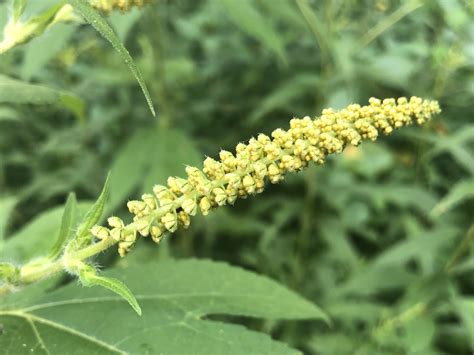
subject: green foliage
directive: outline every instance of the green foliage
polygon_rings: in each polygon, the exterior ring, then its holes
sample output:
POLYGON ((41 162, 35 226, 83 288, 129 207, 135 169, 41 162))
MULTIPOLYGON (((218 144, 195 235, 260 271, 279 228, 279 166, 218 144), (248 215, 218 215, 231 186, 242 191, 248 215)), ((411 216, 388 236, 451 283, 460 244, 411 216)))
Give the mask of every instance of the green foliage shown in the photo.
POLYGON ((260 333, 216 319, 208 319, 210 315, 227 315, 276 319, 327 319, 319 308, 269 279, 226 264, 207 261, 190 260, 175 262, 146 263, 125 269, 109 270, 105 275, 119 277, 129 284, 143 308, 143 316, 139 318, 126 307, 121 307, 122 299, 110 295, 107 291, 97 288, 90 289, 80 288, 76 285, 69 285, 45 296, 31 297, 31 302, 18 306, 14 300, 7 300, 6 305, 0 312, 0 319, 5 329, 11 329, 0 337, 0 348, 18 353, 47 352, 53 355, 70 351, 72 347, 88 353, 123 353, 162 352, 168 354, 181 354, 191 351, 196 354, 238 353, 263 354, 294 354, 299 352, 260 333), (99 324, 111 324, 120 323, 120 327, 108 326, 104 327, 99 324))
POLYGON ((138 82, 143 92, 151 112, 155 117, 155 112, 151 98, 143 78, 140 72, 129 53, 108 23, 88 2, 87 0, 68 0, 75 10, 79 12, 106 40, 110 42, 113 47, 117 52, 129 68, 138 82))
POLYGON ((5 104, 25 104, 48 105, 57 105, 66 108, 75 114, 77 118, 83 120, 84 116, 85 105, 82 99, 73 94, 67 92, 54 90, 47 87, 25 83, 0 75, 0 103, 5 104))
MULTIPOLYGON (((142 307, 143 315, 138 317, 123 298, 101 287, 84 288, 60 274, 2 297, 0 351, 43 353, 38 334, 52 355, 80 348, 86 353, 103 352, 113 346, 124 352, 151 353, 158 345, 160 353, 239 353, 372 354, 472 354, 473 348, 474 250, 472 180, 474 175, 473 72, 472 3, 462 0, 406 1, 392 0, 370 1, 231 1, 202 0, 196 1, 161 1, 124 15, 117 11, 106 19, 140 68, 158 112, 156 121, 151 120, 140 88, 132 72, 120 70, 125 60, 89 27, 75 23, 54 25, 40 36, 3 54, 0 59, 1 87, 0 118, 0 254, 2 272, 16 276, 18 264, 44 260, 60 237, 64 204, 71 190, 77 194, 79 216, 84 215, 98 196, 107 172, 111 171, 110 196, 104 215, 126 216, 126 202, 202 160, 262 132, 267 134, 277 127, 285 128, 292 116, 317 115, 323 107, 341 108, 352 102, 365 103, 369 97, 421 96, 439 100, 444 112, 424 129, 402 131, 386 140, 347 150, 321 167, 312 167, 259 196, 196 218, 189 229, 164 238, 159 246, 145 239, 123 260, 108 251, 88 262, 97 277, 114 278, 126 284, 142 307), (321 306, 332 322, 328 327, 319 309, 295 294, 321 306), (236 267, 219 262, 180 260, 195 257, 224 261, 236 267), (75 99, 76 105, 60 99, 66 93, 75 99)), ((59 3, 55 0, 28 1, 21 18, 29 18, 59 3)), ((0 27, 7 22, 7 4, 0 4, 0 27)))
POLYGON ((74 193, 70 193, 66 202, 61 220, 61 224, 59 230, 55 243, 52 247, 47 258, 52 259, 56 259, 63 250, 67 242, 73 234, 72 233, 76 226, 77 214, 77 201, 74 193))
POLYGON ((87 212, 81 222, 78 226, 73 240, 70 245, 74 249, 93 243, 93 238, 91 234, 90 235, 90 230, 94 225, 98 223, 103 214, 105 206, 109 192, 110 182, 110 173, 106 179, 104 186, 97 200, 87 212))

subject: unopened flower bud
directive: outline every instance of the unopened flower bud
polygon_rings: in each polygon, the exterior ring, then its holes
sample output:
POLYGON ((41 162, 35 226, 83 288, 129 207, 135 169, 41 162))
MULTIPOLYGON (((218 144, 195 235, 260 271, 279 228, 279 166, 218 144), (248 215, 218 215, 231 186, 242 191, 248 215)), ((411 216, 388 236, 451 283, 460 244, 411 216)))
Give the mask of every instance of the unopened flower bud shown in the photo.
POLYGON ((178 226, 178 223, 176 215, 173 213, 166 213, 161 219, 161 221, 167 230, 171 232, 175 232, 178 226))
POLYGON ((109 230, 106 228, 102 226, 94 225, 90 230, 91 234, 97 238, 103 240, 103 239, 107 239, 110 235, 109 230))

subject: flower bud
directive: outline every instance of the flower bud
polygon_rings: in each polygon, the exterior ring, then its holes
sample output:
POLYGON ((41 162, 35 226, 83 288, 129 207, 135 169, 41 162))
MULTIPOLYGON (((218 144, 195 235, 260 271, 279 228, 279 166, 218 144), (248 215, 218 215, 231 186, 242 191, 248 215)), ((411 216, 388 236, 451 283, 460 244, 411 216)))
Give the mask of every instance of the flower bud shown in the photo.
POLYGON ((214 188, 212 192, 213 192, 215 201, 219 206, 225 205, 227 197, 225 191, 221 188, 214 188))
POLYGON ((144 211, 147 206, 146 206, 145 202, 141 201, 131 200, 133 201, 128 201, 127 206, 130 212, 134 214, 138 214, 144 211))
POLYGON ((109 230, 106 228, 102 226, 94 225, 90 230, 91 234, 97 238, 103 240, 103 239, 107 239, 110 235, 109 230))
POLYGON ((160 200, 164 198, 171 198, 170 193, 168 188, 162 185, 155 185, 153 188, 153 192, 159 201, 160 200))
POLYGON ((190 224, 190 218, 188 214, 183 211, 180 211, 178 214, 178 220, 181 225, 185 228, 188 228, 190 224))
POLYGON ((192 216, 193 216, 196 214, 197 210, 197 204, 195 200, 193 199, 188 199, 190 198, 186 199, 185 199, 181 205, 181 206, 186 213, 192 216))
POLYGON ((143 194, 141 197, 142 199, 149 208, 153 210, 154 208, 155 210, 157 206, 155 197, 153 195, 149 194, 143 194))
POLYGON ((211 204, 208 198, 203 196, 199 202, 199 206, 203 215, 207 215, 209 212, 211 208, 211 204))
POLYGON ((158 226, 154 225, 150 227, 150 234, 152 239, 155 243, 159 243, 163 237, 163 230, 158 226))
POLYGON ((249 175, 247 175, 243 178, 242 182, 243 186, 248 193, 251 194, 255 192, 255 182, 253 178, 249 175))
POLYGON ((149 221, 143 218, 134 222, 136 229, 142 236, 146 237, 149 235, 150 223, 149 221))
POLYGON ((123 220, 118 217, 112 216, 107 219, 107 221, 110 227, 115 228, 123 228, 124 226, 123 220))
POLYGON ((172 213, 166 213, 161 219, 161 221, 167 230, 171 232, 175 232, 177 230, 178 224, 177 218, 176 214, 172 213))
POLYGON ((168 212, 172 210, 174 206, 174 201, 170 199, 164 198, 166 199, 162 199, 158 202, 160 203, 160 207, 164 212, 168 212))

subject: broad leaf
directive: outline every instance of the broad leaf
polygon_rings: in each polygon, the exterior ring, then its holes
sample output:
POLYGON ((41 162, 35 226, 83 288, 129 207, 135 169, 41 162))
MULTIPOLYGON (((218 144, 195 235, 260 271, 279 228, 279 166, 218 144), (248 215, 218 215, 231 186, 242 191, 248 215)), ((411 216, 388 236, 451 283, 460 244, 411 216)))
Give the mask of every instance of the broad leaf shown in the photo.
POLYGON ((255 317, 271 319, 326 319, 324 313, 316 306, 271 280, 226 264, 207 261, 190 260, 186 261, 169 261, 156 264, 145 264, 123 270, 117 269, 103 274, 124 280, 137 297, 143 308, 143 317, 138 317, 125 304, 124 300, 101 288, 79 288, 75 283, 62 288, 34 303, 19 309, 0 310, 0 320, 5 330, 0 339, 0 349, 14 349, 21 354, 30 353, 30 349, 47 351, 50 355, 70 353, 80 348, 83 354, 134 353, 184 354, 188 353, 201 354, 294 354, 298 352, 264 334, 248 330, 241 326, 207 319, 206 316, 214 314, 255 317), (115 328, 105 325, 118 324, 115 328))
POLYGON ((140 72, 129 53, 108 23, 86 0, 67 0, 73 6, 75 10, 83 16, 106 40, 110 42, 113 47, 118 53, 122 59, 130 69, 140 86, 145 97, 151 112, 155 117, 155 112, 152 100, 143 78, 140 72))

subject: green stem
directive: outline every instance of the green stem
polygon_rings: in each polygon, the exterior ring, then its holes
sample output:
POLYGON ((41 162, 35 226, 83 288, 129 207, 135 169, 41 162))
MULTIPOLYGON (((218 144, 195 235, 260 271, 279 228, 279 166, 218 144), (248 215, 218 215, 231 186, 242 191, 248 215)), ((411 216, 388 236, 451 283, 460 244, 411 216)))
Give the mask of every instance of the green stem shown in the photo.
POLYGON ((49 277, 63 270, 68 270, 71 264, 87 259, 100 253, 118 242, 110 237, 99 242, 72 253, 66 253, 59 259, 53 262, 42 264, 25 264, 20 270, 20 274, 16 284, 21 285, 32 283, 49 277))

